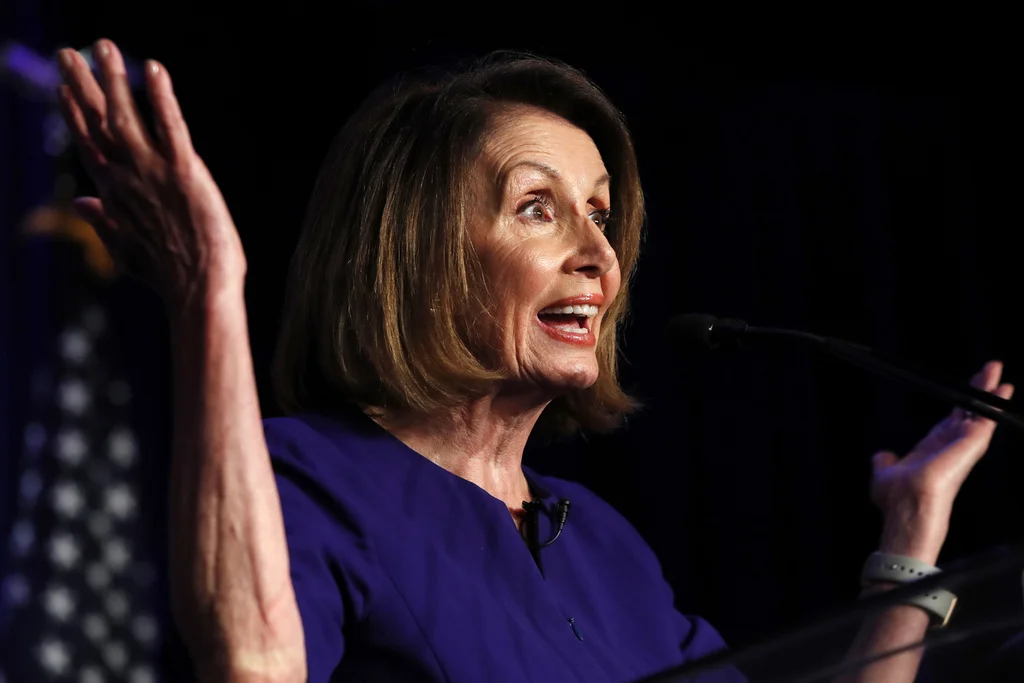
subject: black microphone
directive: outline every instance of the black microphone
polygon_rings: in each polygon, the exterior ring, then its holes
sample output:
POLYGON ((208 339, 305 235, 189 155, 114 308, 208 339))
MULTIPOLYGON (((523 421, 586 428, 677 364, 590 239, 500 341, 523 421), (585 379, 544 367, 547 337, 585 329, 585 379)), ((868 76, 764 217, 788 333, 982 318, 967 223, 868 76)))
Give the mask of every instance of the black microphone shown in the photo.
MULTIPOLYGON (((557 515, 555 523, 556 530, 552 537, 548 540, 542 543, 537 542, 535 547, 540 548, 549 546, 557 540, 562 532, 571 506, 571 500, 563 498, 556 503, 557 515)), ((543 503, 539 501, 523 501, 524 510, 533 516, 533 521, 535 526, 537 513, 543 509, 543 503)))
POLYGON ((538 520, 539 512, 543 510, 550 517, 550 512, 544 509, 544 503, 540 501, 523 501, 524 510, 528 513, 524 525, 523 531, 530 552, 539 570, 543 573, 544 569, 540 553, 541 549, 550 545, 558 539, 564 527, 571 503, 568 499, 563 498, 556 505, 557 511, 556 530, 552 537, 541 544, 538 536, 539 526, 538 520))
POLYGON ((929 395, 951 403, 964 409, 1024 431, 1024 419, 1009 410, 1013 404, 1007 400, 969 385, 957 388, 938 380, 925 377, 882 357, 869 347, 850 341, 822 336, 798 330, 752 326, 743 321, 729 318, 722 319, 706 314, 687 314, 673 318, 668 325, 669 336, 682 347, 716 350, 737 350, 744 342, 758 338, 787 338, 805 341, 830 354, 882 376, 893 378, 929 395))
POLYGON ((571 504, 570 500, 564 498, 559 500, 557 505, 558 515, 556 523, 556 531, 552 538, 545 542, 539 547, 546 547, 552 544, 560 535, 564 527, 569 511, 571 504))

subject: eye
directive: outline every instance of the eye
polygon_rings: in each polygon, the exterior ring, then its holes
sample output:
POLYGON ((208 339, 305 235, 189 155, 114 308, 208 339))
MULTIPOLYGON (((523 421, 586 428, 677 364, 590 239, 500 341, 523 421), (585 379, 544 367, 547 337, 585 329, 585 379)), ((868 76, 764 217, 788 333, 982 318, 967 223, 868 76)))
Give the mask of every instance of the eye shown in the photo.
POLYGON ((518 214, 524 216, 530 220, 545 221, 550 221, 554 219, 550 200, 546 197, 541 195, 537 195, 518 208, 518 214))
POLYGON ((597 210, 592 212, 589 216, 590 218, 599 228, 603 232, 607 229, 608 225, 612 218, 611 209, 607 209, 597 210))

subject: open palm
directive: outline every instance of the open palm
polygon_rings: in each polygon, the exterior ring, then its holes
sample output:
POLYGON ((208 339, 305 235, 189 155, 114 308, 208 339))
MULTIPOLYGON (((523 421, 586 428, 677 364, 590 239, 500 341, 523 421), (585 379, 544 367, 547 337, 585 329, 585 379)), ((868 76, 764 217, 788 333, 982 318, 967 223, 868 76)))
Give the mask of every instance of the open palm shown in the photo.
MULTIPOLYGON (((892 510, 909 497, 919 501, 927 500, 950 507, 962 484, 972 469, 987 451, 996 426, 993 420, 974 416, 957 407, 951 414, 933 427, 927 435, 902 458, 889 451, 881 451, 874 456, 874 474, 871 491, 873 501, 884 511, 892 510)), ((990 361, 971 379, 971 385, 1007 399, 1013 395, 1014 386, 1000 383, 1003 367, 999 361, 990 361)))

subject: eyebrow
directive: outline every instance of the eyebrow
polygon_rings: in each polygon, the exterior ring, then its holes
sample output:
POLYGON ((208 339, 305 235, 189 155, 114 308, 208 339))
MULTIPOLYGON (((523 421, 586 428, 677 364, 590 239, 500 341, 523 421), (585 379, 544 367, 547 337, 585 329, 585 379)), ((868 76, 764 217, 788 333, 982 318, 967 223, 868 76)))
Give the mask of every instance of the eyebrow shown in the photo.
MULTIPOLYGON (((521 167, 528 167, 540 172, 556 182, 563 183, 566 181, 559 171, 551 166, 540 162, 529 160, 524 160, 506 169, 501 173, 499 178, 501 187, 507 187, 508 181, 511 176, 513 171, 521 167)), ((605 173, 597 179, 594 186, 595 190, 601 186, 610 184, 611 176, 607 173, 605 173)))

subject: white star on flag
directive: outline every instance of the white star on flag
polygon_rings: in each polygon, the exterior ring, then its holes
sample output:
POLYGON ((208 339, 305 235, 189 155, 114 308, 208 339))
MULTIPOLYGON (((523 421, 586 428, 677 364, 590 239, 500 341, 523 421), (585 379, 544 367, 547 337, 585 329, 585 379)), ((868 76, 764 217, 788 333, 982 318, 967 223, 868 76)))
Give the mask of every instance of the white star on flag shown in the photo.
POLYGON ((158 626, 156 620, 151 616, 147 614, 141 614, 133 620, 131 629, 133 637, 144 644, 150 644, 154 642, 158 633, 158 626))
POLYGON ((111 460, 118 464, 125 467, 131 465, 134 460, 136 453, 136 446, 135 439, 130 431, 123 429, 117 429, 110 434, 108 444, 108 454, 111 460))
POLYGON ((82 669, 80 673, 78 683, 106 683, 106 679, 100 669, 94 666, 89 666, 82 669))
POLYGON ((70 658, 65 644, 61 641, 52 639, 48 639, 41 644, 39 648, 39 658, 41 663, 46 670, 59 675, 64 673, 67 669, 70 663, 70 658))
POLYGON ((38 423, 31 423, 26 426, 24 433, 24 441, 26 449, 30 454, 34 454, 41 450, 46 441, 46 432, 42 425, 38 423))
POLYGON ((78 485, 68 481, 64 481, 55 486, 52 493, 52 502, 56 511, 66 518, 76 518, 79 514, 85 504, 85 499, 78 485))
POLYGON ((102 640, 106 638, 109 632, 107 621, 104 617, 98 614, 89 614, 83 620, 82 624, 85 635, 93 640, 102 640))
POLYGON ((89 405, 91 399, 91 395, 87 387, 81 380, 74 379, 64 381, 60 386, 59 391, 59 401, 62 408, 68 412, 75 415, 79 415, 83 413, 89 405))
POLYGON ((17 606, 22 605, 29 600, 30 592, 30 586, 25 577, 19 574, 12 574, 5 578, 3 584, 3 596, 10 605, 17 606))
POLYGON ((31 522, 25 519, 22 519, 17 521, 12 529, 10 539, 11 547, 14 553, 19 556, 24 555, 30 551, 33 545, 35 538, 35 533, 31 522))
POLYGON ((116 671, 120 671, 128 664, 128 654, 124 644, 118 641, 113 641, 106 644, 103 648, 102 654, 105 661, 110 668, 116 671))
POLYGON ((34 504, 42 488, 42 481, 38 473, 34 470, 26 470, 22 475, 19 486, 20 492, 23 500, 25 504, 30 505, 34 504))
POLYGON ((115 590, 109 592, 105 600, 105 607, 109 615, 115 620, 119 621, 123 620, 128 613, 130 608, 129 602, 123 592, 115 590))
POLYGON ((107 489, 106 496, 106 509, 115 516, 122 520, 127 518, 134 511, 135 505, 135 499, 129 487, 124 484, 117 484, 107 489))
POLYGON ((65 331, 61 336, 61 352, 64 358, 74 363, 81 363, 88 355, 91 350, 91 345, 87 336, 83 330, 79 328, 72 328, 65 331))
POLYGON ((132 668, 129 677, 129 683, 155 683, 156 679, 155 675, 152 669, 144 665, 137 665, 132 668))
POLYGON ((115 538, 104 544, 103 553, 104 563, 115 572, 119 572, 125 568, 132 557, 125 543, 120 538, 115 538))
POLYGON ((75 601, 73 596, 68 588, 64 586, 53 586, 47 590, 43 597, 45 608, 50 615, 61 622, 65 622, 74 614, 76 607, 75 601))
POLYGON ((111 575, 109 570, 101 564, 97 563, 91 563, 86 570, 86 581, 92 589, 98 591, 108 586, 111 580, 111 575))
POLYGON ((57 436, 57 456, 65 463, 72 466, 79 464, 87 453, 88 445, 81 431, 69 428, 61 431, 57 436))
POLYGON ((80 556, 80 549, 74 537, 66 533, 60 533, 52 538, 50 544, 50 555, 53 562, 64 569, 70 569, 76 565, 80 556))
POLYGON ((101 512, 94 512, 89 515, 87 525, 90 533, 98 539, 104 538, 110 534, 112 530, 112 523, 108 515, 101 512))

